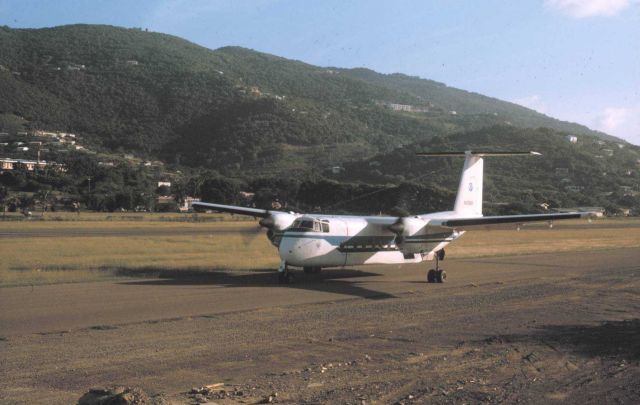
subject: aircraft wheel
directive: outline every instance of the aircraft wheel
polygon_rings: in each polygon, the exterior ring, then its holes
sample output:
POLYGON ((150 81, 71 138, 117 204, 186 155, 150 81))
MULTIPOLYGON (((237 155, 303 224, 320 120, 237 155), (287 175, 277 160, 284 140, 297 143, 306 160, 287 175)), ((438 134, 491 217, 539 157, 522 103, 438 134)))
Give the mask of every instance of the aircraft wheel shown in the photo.
POLYGON ((444 283, 446 280, 446 272, 443 270, 438 270, 436 273, 436 281, 439 283, 444 283))
POLYGON ((430 269, 427 274, 427 279, 428 283, 435 283, 436 281, 436 270, 432 269, 430 269))
POLYGON ((279 283, 284 284, 288 284, 292 283, 293 279, 293 275, 290 272, 286 271, 284 272, 279 272, 278 275, 278 279, 279 283))

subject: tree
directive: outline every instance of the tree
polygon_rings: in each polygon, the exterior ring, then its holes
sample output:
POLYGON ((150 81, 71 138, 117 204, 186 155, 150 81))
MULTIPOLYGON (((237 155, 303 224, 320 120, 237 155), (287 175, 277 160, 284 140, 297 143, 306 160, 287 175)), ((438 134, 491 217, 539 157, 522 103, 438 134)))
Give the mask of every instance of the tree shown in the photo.
POLYGON ((6 204, 8 199, 9 193, 6 187, 2 186, 0 186, 0 208, 2 211, 3 218, 4 218, 6 210, 7 210, 7 206, 6 204))
POLYGON ((217 203, 238 204, 240 188, 239 184, 235 182, 221 178, 211 178, 204 181, 201 186, 200 195, 203 200, 217 203))

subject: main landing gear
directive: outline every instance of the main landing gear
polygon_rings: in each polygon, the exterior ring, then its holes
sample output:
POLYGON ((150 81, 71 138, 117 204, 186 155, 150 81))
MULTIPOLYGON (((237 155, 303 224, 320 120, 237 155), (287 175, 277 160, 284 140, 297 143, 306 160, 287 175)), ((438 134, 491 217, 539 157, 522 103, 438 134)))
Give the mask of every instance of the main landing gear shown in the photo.
POLYGON ((435 253, 435 260, 436 262, 435 269, 430 269, 427 273, 427 279, 428 283, 444 283, 446 280, 446 272, 442 269, 439 268, 439 260, 442 260, 444 257, 444 250, 435 253))

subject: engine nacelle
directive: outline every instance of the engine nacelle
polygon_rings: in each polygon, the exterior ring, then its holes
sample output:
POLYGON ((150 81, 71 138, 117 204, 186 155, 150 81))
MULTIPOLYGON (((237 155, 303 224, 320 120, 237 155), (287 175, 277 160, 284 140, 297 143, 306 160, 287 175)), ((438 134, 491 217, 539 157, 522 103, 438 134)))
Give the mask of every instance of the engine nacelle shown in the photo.
POLYGON ((292 225, 292 224, 299 215, 289 213, 273 212, 275 213, 270 213, 268 217, 264 218, 260 221, 260 225, 268 229, 267 236, 274 246, 278 247, 282 239, 282 234, 285 229, 292 225))
POLYGON ((422 244, 422 236, 429 221, 416 217, 401 217, 393 224, 388 229, 396 234, 395 242, 399 249, 404 253, 412 254, 413 253, 420 253, 424 251, 422 244))

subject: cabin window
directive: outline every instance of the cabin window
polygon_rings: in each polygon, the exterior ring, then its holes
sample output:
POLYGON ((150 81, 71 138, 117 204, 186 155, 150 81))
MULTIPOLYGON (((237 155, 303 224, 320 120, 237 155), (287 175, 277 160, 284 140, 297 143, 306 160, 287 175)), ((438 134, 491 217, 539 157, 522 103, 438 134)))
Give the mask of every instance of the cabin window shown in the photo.
POLYGON ((321 222, 322 230, 322 232, 327 233, 329 232, 329 223, 327 222, 321 222))

